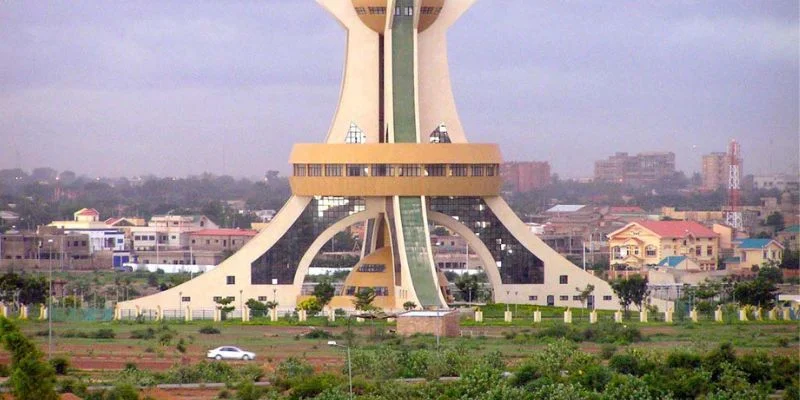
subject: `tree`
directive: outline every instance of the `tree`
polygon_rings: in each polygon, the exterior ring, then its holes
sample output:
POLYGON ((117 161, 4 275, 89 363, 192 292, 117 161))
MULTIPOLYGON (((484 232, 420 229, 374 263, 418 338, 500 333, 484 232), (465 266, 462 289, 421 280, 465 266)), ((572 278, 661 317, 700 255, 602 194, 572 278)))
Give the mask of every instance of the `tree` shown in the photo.
POLYGON ((255 317, 261 317, 266 315, 267 309, 266 305, 254 299, 249 298, 245 304, 251 311, 252 315, 255 317))
POLYGON ((158 287, 159 284, 157 275, 152 272, 148 274, 147 282, 148 286, 153 287, 158 287))
POLYGON ((226 320, 227 314, 236 308, 230 304, 235 300, 231 297, 227 297, 214 301, 218 304, 217 308, 221 311, 221 319, 226 320))
POLYGON ((784 218, 782 214, 778 212, 774 212, 768 216, 765 221, 765 225, 773 227, 775 232, 783 230, 785 226, 784 218))
POLYGON ((576 287, 576 291, 579 293, 578 296, 582 306, 581 314, 583 315, 583 309, 584 305, 593 292, 595 288, 595 286, 591 284, 587 284, 586 288, 581 289, 580 287, 576 287))
POLYGON ((784 250, 782 260, 780 266, 781 268, 790 269, 800 269, 800 251, 794 251, 789 249, 788 242, 785 246, 786 250, 784 250))
POLYGON ((757 279, 762 279, 766 280, 775 284, 783 282, 783 278, 781 270, 775 266, 767 263, 763 264, 758 272, 757 279))
POLYGON ((25 400, 54 400, 58 398, 55 388, 55 371, 50 364, 42 360, 42 354, 31 341, 20 332, 17 326, 4 317, 0 317, 0 338, 4 347, 12 356, 11 374, 7 384, 16 399, 25 400))
MULTIPOLYGON (((735 299, 742 304, 755 306, 770 307, 774 304, 777 288, 773 279, 771 272, 767 272, 765 275, 761 275, 761 271, 759 271, 759 276, 754 280, 747 282, 741 282, 736 285, 733 292, 735 299)), ((773 269, 771 268, 763 268, 766 269, 773 269)))
POLYGON ((480 290, 480 285, 476 276, 468 274, 463 274, 456 280, 455 285, 457 289, 461 292, 462 299, 471 302, 475 298, 477 298, 480 290))
POLYGON ((322 309, 330 303, 335 294, 335 287, 331 284, 330 279, 324 279, 315 286, 312 294, 315 298, 322 309))
POLYGON ((634 303, 641 312, 644 301, 649 294, 649 290, 647 287, 647 279, 639 275, 634 275, 627 279, 617 279, 610 284, 612 288, 620 300, 620 305, 622 306, 626 313, 628 313, 630 305, 634 303))
POLYGON ((319 303, 315 297, 311 297, 302 301, 297 305, 297 309, 306 311, 309 316, 312 316, 318 313, 322 310, 322 306, 319 303))
POLYGON ((375 292, 372 288, 368 287, 364 287, 359 290, 355 295, 355 299, 353 301, 356 310, 368 312, 373 310, 376 308, 372 304, 376 296, 375 292))
POLYGON ((403 305, 404 310, 409 311, 414 309, 417 307, 416 303, 415 303, 411 301, 406 301, 403 305))

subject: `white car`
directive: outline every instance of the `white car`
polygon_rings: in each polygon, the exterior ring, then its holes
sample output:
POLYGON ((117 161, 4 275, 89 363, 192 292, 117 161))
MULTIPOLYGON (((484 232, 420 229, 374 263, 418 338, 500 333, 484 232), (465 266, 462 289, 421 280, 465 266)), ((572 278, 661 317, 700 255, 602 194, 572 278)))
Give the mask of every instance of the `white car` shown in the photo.
POLYGON ((223 346, 208 351, 207 358, 212 358, 217 360, 228 359, 245 360, 245 361, 254 359, 256 355, 252 352, 245 351, 239 348, 231 346, 223 346))

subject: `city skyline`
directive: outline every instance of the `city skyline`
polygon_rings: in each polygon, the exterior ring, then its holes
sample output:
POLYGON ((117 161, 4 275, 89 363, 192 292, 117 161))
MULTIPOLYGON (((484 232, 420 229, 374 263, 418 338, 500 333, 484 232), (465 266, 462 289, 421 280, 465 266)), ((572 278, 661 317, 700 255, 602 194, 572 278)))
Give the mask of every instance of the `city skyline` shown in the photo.
MULTIPOLYGON (((345 32, 312 2, 275 2, 255 4, 200 5, 188 10, 169 4, 53 4, 45 8, 23 3, 0 6, 0 56, 10 61, 0 68, 0 169, 19 167, 29 170, 43 166, 97 176, 185 176, 210 172, 218 175, 259 176, 271 168, 287 173, 289 150, 293 142, 318 142, 326 133, 339 94, 345 32)), ((798 171, 798 12, 796 3, 736 4, 720 2, 698 4, 625 3, 624 8, 596 2, 580 4, 479 1, 450 32, 448 54, 456 101, 468 136, 475 142, 498 142, 506 161, 549 160, 553 171, 564 177, 591 176, 594 162, 619 152, 673 151, 676 155, 676 168, 690 174, 701 169, 702 154, 725 150, 729 138, 741 141, 746 175, 798 171)))

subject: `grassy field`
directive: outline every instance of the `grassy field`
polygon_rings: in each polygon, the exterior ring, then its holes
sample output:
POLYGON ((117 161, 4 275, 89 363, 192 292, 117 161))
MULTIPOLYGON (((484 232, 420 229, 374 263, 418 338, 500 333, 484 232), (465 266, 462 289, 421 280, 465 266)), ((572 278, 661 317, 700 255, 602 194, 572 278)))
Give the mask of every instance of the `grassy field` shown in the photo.
MULTIPOLYGON (((319 317, 303 325, 292 321, 243 323, 236 321, 214 323, 203 321, 159 323, 113 322, 74 322, 53 324, 53 356, 67 357, 76 369, 87 372, 101 379, 131 362, 143 369, 164 370, 176 364, 195 363, 203 359, 207 350, 222 345, 235 345, 258 354, 257 364, 269 370, 288 357, 298 357, 308 360, 319 370, 340 369, 345 359, 341 350, 327 345, 328 337, 306 338, 311 330, 323 330, 340 342, 351 336, 352 347, 375 347, 387 341, 404 344, 414 348, 435 348, 436 339, 429 335, 400 338, 392 334, 395 324, 380 322, 351 323, 349 335, 346 321, 342 319, 331 325, 319 317), (90 338, 100 329, 113 331, 114 339, 90 338), (205 326, 214 326, 220 334, 203 334, 198 331, 205 326), (178 351, 180 341, 185 344, 185 352, 178 351)), ((668 350, 677 347, 706 349, 722 342, 731 342, 739 352, 765 351, 774 354, 798 355, 800 350, 800 335, 797 321, 716 323, 710 322, 669 324, 658 322, 644 324, 632 321, 623 323, 624 328, 640 332, 641 341, 607 337, 583 339, 587 331, 605 327, 624 329, 606 321, 591 326, 587 321, 576 318, 576 323, 567 326, 555 317, 560 310, 547 310, 548 318, 541 324, 532 324, 532 318, 518 319, 510 325, 489 318, 483 325, 466 319, 461 327, 466 337, 441 338, 440 346, 465 346, 478 354, 498 351, 509 362, 525 357, 558 337, 572 334, 582 350, 593 353, 612 347, 620 351, 628 347, 668 350)), ((48 353, 47 321, 23 321, 20 325, 26 335, 33 338, 44 352, 48 353)), ((8 355, 1 355, 0 362, 8 363, 8 355)))

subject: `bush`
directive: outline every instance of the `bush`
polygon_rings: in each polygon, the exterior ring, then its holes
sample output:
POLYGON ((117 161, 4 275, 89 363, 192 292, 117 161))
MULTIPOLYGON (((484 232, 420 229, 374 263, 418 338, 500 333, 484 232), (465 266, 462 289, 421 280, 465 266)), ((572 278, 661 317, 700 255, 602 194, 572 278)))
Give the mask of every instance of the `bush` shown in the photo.
POLYGON ((54 370, 57 375, 66 375, 68 372, 70 364, 68 359, 64 357, 55 357, 50 360, 50 363, 54 370))
POLYGON ((609 359, 615 354, 617 350, 617 346, 613 344, 608 343, 601 345, 601 348, 600 357, 605 360, 609 359))
POLYGON ((327 390, 333 389, 343 383, 342 377, 328 373, 323 373, 295 380, 292 383, 292 389, 289 398, 293 400, 306 399, 314 398, 318 395, 327 390))
POLYGON ((122 384, 116 386, 104 395, 104 400, 139 400, 139 392, 133 385, 129 384, 122 384))
POLYGON ((10 374, 10 370, 7 364, 0 364, 0 377, 8 377, 10 374))
POLYGON ((199 329, 199 333, 204 334, 220 334, 221 332, 220 330, 210 325, 205 325, 207 326, 204 326, 199 329))
POLYGON ((115 334, 113 330, 108 328, 102 328, 104 329, 99 329, 93 333, 91 337, 97 339, 113 339, 115 338, 115 334))
POLYGON ((133 330, 130 335, 130 338, 135 339, 143 339, 147 340, 152 339, 155 337, 156 332, 153 328, 149 327, 145 329, 135 330, 133 330))
POLYGON ((609 367, 621 374, 640 376, 648 371, 642 371, 638 358, 631 354, 627 353, 628 354, 617 354, 611 357, 609 361, 609 367))
POLYGON ((666 361, 666 365, 670 368, 674 368, 695 369, 700 367, 702 362, 701 356, 694 352, 686 350, 677 350, 668 354, 666 361))
POLYGON ((325 330, 319 329, 313 329, 310 331, 302 336, 308 339, 330 339, 334 338, 334 335, 329 332, 325 330))
POLYGON ((58 393, 72 393, 80 397, 85 397, 87 393, 87 385, 79 380, 72 378, 68 378, 60 381, 58 385, 58 393))

